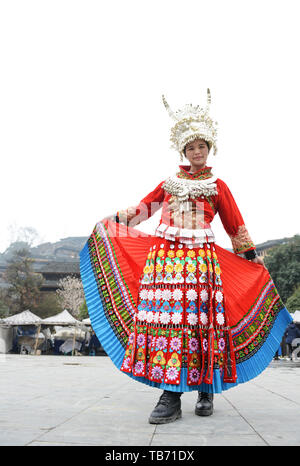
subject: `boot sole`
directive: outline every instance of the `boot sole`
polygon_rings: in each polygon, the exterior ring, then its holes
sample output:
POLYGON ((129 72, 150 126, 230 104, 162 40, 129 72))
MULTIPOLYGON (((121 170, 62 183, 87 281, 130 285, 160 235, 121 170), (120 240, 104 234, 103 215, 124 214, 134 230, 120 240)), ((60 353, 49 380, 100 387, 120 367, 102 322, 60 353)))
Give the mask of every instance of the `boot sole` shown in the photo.
POLYGON ((152 424, 164 424, 173 422, 182 417, 182 412, 181 410, 177 412, 174 415, 167 418, 161 417, 163 418, 150 417, 149 419, 149 423, 152 424))
POLYGON ((209 416, 213 414, 213 408, 209 409, 203 410, 199 410, 195 409, 195 414, 199 416, 209 416))

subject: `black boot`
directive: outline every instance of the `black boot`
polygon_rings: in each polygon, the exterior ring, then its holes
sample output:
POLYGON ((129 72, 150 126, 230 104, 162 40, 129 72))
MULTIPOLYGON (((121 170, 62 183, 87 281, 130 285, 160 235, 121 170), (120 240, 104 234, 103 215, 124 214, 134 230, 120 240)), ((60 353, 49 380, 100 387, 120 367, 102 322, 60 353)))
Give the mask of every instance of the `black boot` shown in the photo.
POLYGON ((213 414, 213 393, 198 392, 198 398, 195 409, 195 414, 201 416, 208 416, 213 414))
POLYGON ((164 391, 159 400, 156 406, 152 412, 149 418, 149 424, 163 424, 172 422, 181 417, 182 413, 181 408, 181 402, 180 397, 182 393, 178 392, 164 391))

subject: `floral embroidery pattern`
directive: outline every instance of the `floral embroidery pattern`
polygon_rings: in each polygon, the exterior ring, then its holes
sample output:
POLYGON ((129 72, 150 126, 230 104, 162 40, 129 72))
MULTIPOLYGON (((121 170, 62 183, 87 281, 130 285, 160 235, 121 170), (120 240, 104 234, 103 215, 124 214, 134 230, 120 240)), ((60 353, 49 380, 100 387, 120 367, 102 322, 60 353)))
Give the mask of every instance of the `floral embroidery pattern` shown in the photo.
MULTIPOLYGON (((202 382, 212 383, 212 366, 217 367, 222 371, 227 360, 232 361, 235 357, 226 358, 226 351, 232 352, 227 343, 228 339, 226 323, 220 267, 214 245, 209 243, 194 247, 155 238, 156 243, 151 246, 140 279, 139 299, 137 307, 136 320, 132 328, 121 370, 160 383, 179 384, 182 368, 187 367, 187 384, 196 385, 202 382)), ((234 373, 231 367, 229 373, 234 373)))
POLYGON ((241 225, 238 227, 238 231, 236 235, 229 235, 231 240, 233 249, 235 253, 240 254, 238 253, 243 253, 251 248, 255 248, 255 246, 247 230, 245 225, 241 225))
POLYGON ((235 369, 234 365, 241 365, 252 358, 266 343, 278 316, 284 308, 283 304, 271 278, 257 291, 255 301, 241 320, 229 329, 226 319, 226 300, 222 288, 222 276, 215 248, 213 243, 196 248, 157 238, 153 239, 140 279, 140 286, 137 294, 133 294, 122 274, 122 269, 118 261, 114 243, 100 222, 95 228, 88 242, 89 265, 92 269, 97 291, 97 302, 103 310, 107 324, 105 331, 117 338, 124 353, 121 370, 134 375, 138 379, 147 379, 160 383, 197 385, 202 382, 211 383, 214 369, 219 369, 224 382, 234 381, 235 369), (163 283, 167 274, 174 283, 163 283), (182 367, 187 377, 184 381, 182 367), (189 274, 194 274, 195 283, 189 274), (169 263, 170 267, 163 269, 169 263))
POLYGON ((200 170, 195 173, 189 173, 182 169, 177 173, 177 177, 179 178, 188 179, 199 179, 197 180, 207 179, 211 177, 212 177, 212 167, 206 167, 200 170))

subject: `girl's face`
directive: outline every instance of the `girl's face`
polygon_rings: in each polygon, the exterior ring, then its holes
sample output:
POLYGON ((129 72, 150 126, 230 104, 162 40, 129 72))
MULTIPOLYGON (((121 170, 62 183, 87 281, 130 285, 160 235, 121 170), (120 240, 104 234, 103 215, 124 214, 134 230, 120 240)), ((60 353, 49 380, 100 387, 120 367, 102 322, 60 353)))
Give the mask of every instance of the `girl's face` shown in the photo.
POLYGON ((205 167, 209 152, 208 146, 206 142, 202 139, 196 139, 196 140, 189 143, 185 146, 185 155, 191 165, 191 168, 195 170, 200 169, 205 167))

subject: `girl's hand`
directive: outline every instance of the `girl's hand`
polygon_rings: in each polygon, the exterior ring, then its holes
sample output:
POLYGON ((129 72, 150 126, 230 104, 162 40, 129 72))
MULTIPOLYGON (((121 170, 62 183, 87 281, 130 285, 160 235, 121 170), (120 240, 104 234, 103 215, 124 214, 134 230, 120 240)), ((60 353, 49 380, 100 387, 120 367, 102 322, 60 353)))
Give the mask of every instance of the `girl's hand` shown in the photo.
POLYGON ((116 215, 114 214, 115 215, 111 215, 106 217, 101 220, 102 224, 103 223, 107 220, 116 221, 116 215))
POLYGON ((251 261, 259 264, 264 266, 266 269, 266 267, 263 260, 260 256, 258 256, 253 259, 251 259, 251 261))

